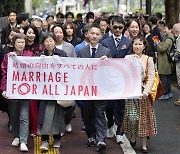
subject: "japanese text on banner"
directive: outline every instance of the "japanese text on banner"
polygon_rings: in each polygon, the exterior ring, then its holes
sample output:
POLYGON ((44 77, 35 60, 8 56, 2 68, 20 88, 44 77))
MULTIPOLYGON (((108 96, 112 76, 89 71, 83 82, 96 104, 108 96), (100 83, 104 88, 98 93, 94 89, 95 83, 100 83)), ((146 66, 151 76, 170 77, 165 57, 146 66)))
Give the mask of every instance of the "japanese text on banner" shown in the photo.
POLYGON ((9 57, 8 62, 7 89, 7 94, 10 99, 32 99, 55 100, 100 100, 132 98, 137 97, 141 95, 141 64, 139 60, 134 58, 130 59, 113 59, 103 60, 96 58, 74 58, 52 57, 22 57, 19 56, 15 57, 9 57))

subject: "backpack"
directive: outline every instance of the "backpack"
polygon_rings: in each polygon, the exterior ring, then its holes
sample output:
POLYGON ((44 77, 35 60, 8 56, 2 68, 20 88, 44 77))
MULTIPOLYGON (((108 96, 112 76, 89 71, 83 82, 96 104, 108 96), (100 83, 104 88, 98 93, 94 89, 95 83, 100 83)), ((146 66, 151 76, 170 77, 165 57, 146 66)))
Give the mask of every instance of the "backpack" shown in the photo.
POLYGON ((166 39, 170 39, 172 41, 172 45, 171 48, 169 52, 167 50, 166 52, 168 59, 168 61, 172 63, 173 61, 174 63, 175 59, 174 55, 176 51, 175 43, 173 39, 171 37, 167 37, 166 39))

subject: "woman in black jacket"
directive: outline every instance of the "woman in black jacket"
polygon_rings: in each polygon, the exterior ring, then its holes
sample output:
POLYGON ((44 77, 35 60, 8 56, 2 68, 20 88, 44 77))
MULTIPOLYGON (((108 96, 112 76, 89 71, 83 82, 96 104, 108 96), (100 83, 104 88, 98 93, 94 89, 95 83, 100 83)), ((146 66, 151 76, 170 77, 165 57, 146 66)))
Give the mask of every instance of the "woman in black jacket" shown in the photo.
MULTIPOLYGON (((60 134, 63 132, 64 132, 65 127, 64 118, 64 113, 63 108, 59 105, 58 105, 56 100, 40 100, 39 115, 39 128, 38 133, 41 135, 42 143, 40 147, 40 150, 43 151, 48 151, 49 149, 49 135, 53 135, 54 140, 53 147, 56 148, 60 148, 60 138, 61 138, 60 134)), ((45 34, 42 39, 42 44, 43 44, 45 49, 41 54, 41 56, 52 56, 56 55, 62 57, 67 57, 67 55, 65 51, 58 49, 55 46, 56 37, 55 36, 52 32, 49 32, 45 34)))

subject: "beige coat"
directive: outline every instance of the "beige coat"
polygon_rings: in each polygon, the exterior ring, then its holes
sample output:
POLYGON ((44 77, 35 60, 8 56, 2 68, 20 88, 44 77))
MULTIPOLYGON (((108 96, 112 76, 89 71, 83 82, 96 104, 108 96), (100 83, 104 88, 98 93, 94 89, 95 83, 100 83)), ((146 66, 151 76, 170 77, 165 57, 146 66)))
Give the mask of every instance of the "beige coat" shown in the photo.
POLYGON ((146 55, 142 55, 140 58, 138 55, 132 54, 133 55, 128 55, 124 58, 130 58, 135 57, 141 60, 142 68, 142 89, 143 89, 142 93, 146 94, 150 94, 154 81, 155 75, 155 71, 153 59, 152 57, 149 57, 148 62, 148 66, 147 64, 147 60, 148 56, 146 55), (145 78, 147 74, 147 82, 145 82, 145 78), (147 73, 146 70, 146 65, 147 67, 147 73))

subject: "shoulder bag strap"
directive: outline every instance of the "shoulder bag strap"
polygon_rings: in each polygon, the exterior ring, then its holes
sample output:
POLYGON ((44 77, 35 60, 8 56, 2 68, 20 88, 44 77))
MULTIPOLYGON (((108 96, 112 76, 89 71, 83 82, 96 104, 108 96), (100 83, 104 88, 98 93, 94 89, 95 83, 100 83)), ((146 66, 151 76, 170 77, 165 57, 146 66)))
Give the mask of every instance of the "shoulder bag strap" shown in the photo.
POLYGON ((147 81, 147 79, 148 75, 147 77, 148 72, 148 68, 149 56, 148 57, 146 63, 146 67, 145 74, 146 72, 145 81, 147 81))

